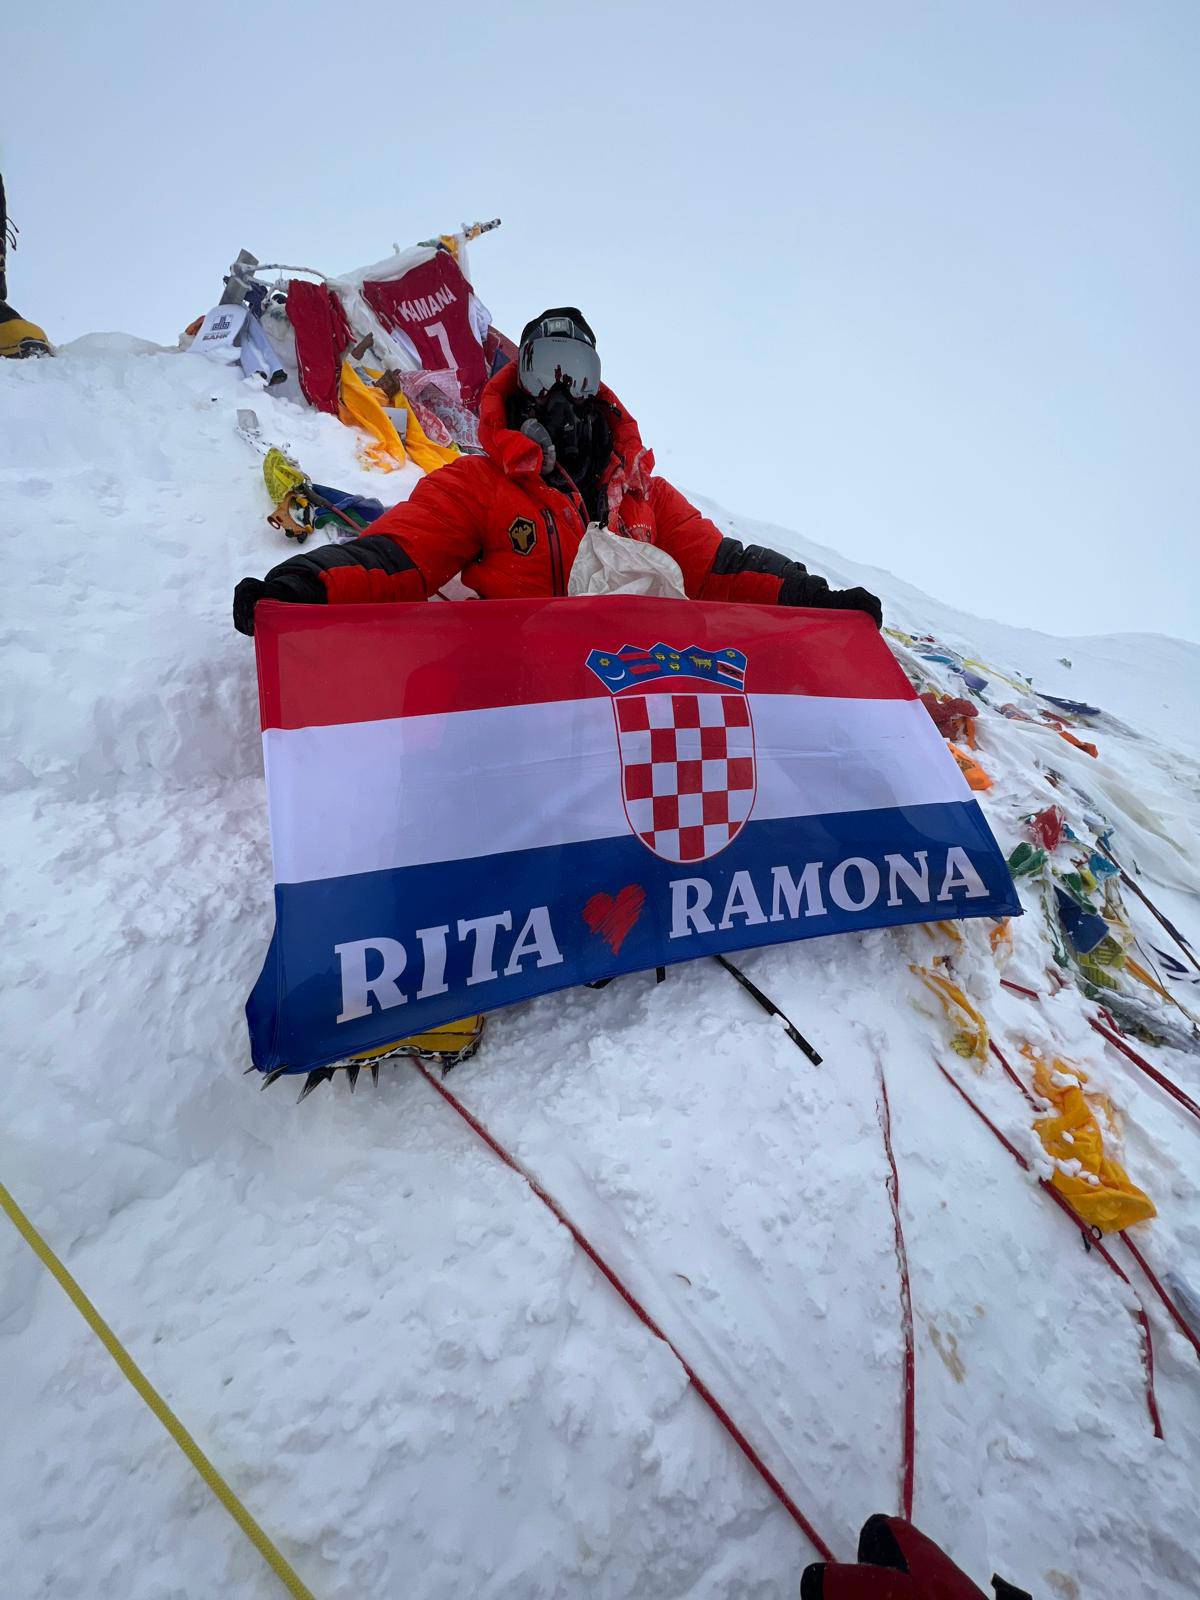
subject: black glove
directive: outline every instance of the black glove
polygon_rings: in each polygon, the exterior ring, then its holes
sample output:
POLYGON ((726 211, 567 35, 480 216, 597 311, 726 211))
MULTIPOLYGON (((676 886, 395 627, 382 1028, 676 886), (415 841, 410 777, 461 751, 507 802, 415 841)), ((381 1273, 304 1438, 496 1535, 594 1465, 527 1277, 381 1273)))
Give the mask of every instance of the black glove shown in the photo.
POLYGON ((262 580, 251 577, 247 577, 239 582, 235 588, 233 600, 233 620, 235 629, 244 635, 253 636, 254 630, 254 610, 259 600, 264 598, 267 586, 262 580))
POLYGON ((882 611, 879 599, 861 586, 841 591, 831 589, 824 578, 806 571, 802 564, 789 562, 784 573, 778 603, 788 606, 859 610, 871 616, 878 629, 882 626, 882 611))
MULTIPOLYGON (((329 601, 323 575, 335 569, 352 567, 393 577, 405 573, 417 576, 414 562, 398 544, 386 535, 365 534, 344 544, 324 545, 291 557, 268 572, 265 580, 247 577, 235 587, 233 609, 234 627, 241 633, 252 636, 254 632, 254 611, 259 601, 265 599, 304 604, 324 604, 329 601)), ((417 585, 412 593, 402 598, 424 598, 423 585, 417 585)))
MULTIPOLYGON (((319 578, 313 573, 310 581, 303 581, 298 573, 291 572, 280 578, 269 575, 265 581, 251 577, 244 578, 235 588, 233 600, 233 620, 236 630, 248 636, 254 635, 254 612, 259 601, 265 599, 307 603, 324 603, 327 597, 319 578)), ((303 574, 305 580, 309 574, 303 574)))
POLYGON ((841 591, 831 590, 827 599, 822 603, 832 608, 858 610, 866 613, 871 617, 877 628, 882 628, 882 612, 880 599, 861 586, 841 591))

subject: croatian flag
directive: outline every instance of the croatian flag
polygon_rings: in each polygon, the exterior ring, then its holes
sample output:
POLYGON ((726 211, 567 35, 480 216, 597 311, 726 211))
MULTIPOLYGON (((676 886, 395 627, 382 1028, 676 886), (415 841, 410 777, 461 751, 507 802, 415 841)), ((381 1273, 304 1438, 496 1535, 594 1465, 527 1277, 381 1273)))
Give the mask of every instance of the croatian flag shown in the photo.
POLYGON ((275 881, 276 926, 263 971, 246 1007, 255 1066, 304 1071, 474 1013, 603 977, 778 942, 923 920, 1020 914, 1005 862, 957 766, 874 624, 860 613, 613 596, 448 604, 311 607, 266 602, 257 607, 255 631, 275 881))

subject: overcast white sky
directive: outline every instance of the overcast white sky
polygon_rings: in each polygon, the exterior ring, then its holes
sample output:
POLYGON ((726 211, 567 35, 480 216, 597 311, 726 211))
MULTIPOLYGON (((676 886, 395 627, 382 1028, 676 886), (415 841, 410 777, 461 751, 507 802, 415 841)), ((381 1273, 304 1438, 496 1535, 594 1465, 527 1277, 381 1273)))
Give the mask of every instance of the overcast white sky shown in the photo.
POLYGON ((9 268, 11 301, 58 340, 114 328, 165 341, 218 297, 222 272, 239 248, 337 273, 465 220, 501 215, 504 228, 473 248, 475 286, 507 332, 550 303, 578 303, 597 331, 607 379, 639 418, 664 475, 735 510, 788 525, 982 614, 1065 632, 1164 631, 1200 639, 1197 494, 1200 369, 1200 4, 1197 0, 776 3, 516 4, 140 4, 48 0, 11 6, 6 23, 0 161, 22 240, 9 268))

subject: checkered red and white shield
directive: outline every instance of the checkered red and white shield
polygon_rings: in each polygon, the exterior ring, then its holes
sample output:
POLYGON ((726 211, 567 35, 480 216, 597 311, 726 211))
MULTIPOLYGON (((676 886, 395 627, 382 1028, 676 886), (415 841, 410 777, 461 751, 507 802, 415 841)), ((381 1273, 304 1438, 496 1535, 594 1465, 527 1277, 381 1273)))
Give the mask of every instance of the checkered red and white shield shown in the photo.
POLYGON ((624 806, 632 830, 655 855, 675 863, 694 863, 714 856, 732 842, 751 814, 757 792, 753 725, 744 693, 701 692, 693 693, 670 692, 616 695, 613 701, 621 763, 624 806))

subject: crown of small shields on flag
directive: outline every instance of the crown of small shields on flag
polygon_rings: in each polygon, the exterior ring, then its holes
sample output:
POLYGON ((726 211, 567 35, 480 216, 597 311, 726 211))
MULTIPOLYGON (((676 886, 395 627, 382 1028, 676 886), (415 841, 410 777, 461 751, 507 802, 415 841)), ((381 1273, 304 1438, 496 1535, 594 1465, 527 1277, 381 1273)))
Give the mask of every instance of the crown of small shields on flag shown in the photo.
POLYGON ((673 863, 694 863, 718 854, 735 839, 752 812, 757 790, 754 731, 745 690, 747 655, 736 649, 675 648, 660 643, 649 649, 626 645, 615 651, 591 650, 585 662, 612 694, 624 807, 631 831, 653 854, 673 863))
POLYGON ((745 653, 729 647, 714 651, 691 646, 681 650, 660 643, 649 649, 626 644, 616 651, 591 650, 585 663, 614 695, 634 685, 649 683, 662 678, 698 678, 736 689, 743 689, 747 660, 745 653))

